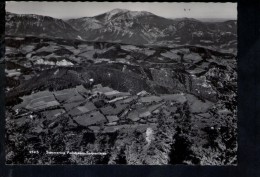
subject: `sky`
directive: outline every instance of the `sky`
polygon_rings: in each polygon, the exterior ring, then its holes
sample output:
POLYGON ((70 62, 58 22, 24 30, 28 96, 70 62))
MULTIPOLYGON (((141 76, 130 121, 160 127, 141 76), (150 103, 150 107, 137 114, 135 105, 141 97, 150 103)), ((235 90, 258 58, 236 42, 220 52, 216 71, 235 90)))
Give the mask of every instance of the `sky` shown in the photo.
POLYGON ((200 19, 201 18, 212 18, 237 19, 237 3, 200 3, 196 2, 190 3, 177 3, 165 2, 161 3, 155 2, 104 2, 38 2, 26 1, 22 2, 8 1, 6 4, 6 11, 21 14, 35 14, 49 16, 56 18, 64 19, 84 17, 89 17, 104 13, 111 10, 116 9, 114 8, 126 9, 134 11, 147 11, 166 18, 182 18, 184 17, 200 19))

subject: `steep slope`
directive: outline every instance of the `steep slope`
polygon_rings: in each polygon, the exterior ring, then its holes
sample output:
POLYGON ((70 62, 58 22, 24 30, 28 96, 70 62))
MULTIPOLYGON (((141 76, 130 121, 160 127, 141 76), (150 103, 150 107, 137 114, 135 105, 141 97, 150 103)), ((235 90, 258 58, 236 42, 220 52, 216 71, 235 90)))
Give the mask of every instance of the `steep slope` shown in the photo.
POLYGON ((21 15, 11 13, 7 12, 6 15, 6 34, 10 35, 19 36, 27 36, 27 35, 43 37, 51 37, 64 38, 73 39, 78 38, 79 34, 78 31, 62 20, 46 16, 36 15, 31 14, 21 15))

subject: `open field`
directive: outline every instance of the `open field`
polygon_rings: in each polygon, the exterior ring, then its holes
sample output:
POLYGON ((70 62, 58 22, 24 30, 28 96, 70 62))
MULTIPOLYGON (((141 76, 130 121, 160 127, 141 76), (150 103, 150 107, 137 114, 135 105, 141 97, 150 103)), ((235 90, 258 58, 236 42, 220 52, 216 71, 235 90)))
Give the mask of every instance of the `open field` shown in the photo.
POLYGON ((136 46, 127 44, 73 40, 67 40, 31 37, 17 38, 8 35, 6 39, 7 50, 6 59, 8 68, 6 75, 7 82, 6 99, 7 159, 7 163, 50 164, 60 163, 79 164, 119 164, 119 159, 123 159, 123 164, 210 164, 219 165, 236 163, 236 151, 237 147, 236 138, 236 98, 236 78, 236 53, 224 53, 210 49, 188 45, 175 47, 147 46, 136 46), (86 157, 82 158, 67 156, 62 159, 54 157, 54 161, 43 153, 50 149, 58 151, 79 151, 108 152, 107 156, 86 157), (31 155, 28 150, 35 149, 40 151, 41 155, 31 155), (15 68, 19 69, 19 75, 9 75, 15 68), (172 154, 183 154, 178 157, 172 154), (18 144, 16 137, 21 139, 18 144))

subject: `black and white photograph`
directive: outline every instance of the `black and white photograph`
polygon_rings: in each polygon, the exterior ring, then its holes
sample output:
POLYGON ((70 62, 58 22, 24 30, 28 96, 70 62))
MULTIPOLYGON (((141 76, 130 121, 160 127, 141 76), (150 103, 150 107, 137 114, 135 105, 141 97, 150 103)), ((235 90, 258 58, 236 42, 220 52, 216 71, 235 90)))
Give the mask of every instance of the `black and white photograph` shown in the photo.
POLYGON ((5 164, 53 165, 58 164, 91 165, 174 165, 178 164, 193 165, 237 165, 237 130, 237 3, 206 3, 192 2, 188 3, 166 2, 40 2, 25 1, 20 2, 6 1, 5 31, 5 164))

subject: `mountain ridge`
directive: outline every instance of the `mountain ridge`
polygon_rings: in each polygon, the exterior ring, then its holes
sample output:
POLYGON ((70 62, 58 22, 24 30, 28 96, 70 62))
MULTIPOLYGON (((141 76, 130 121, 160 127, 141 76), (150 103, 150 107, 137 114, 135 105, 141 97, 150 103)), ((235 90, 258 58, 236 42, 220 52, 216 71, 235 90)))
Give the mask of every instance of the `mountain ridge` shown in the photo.
POLYGON ((158 16, 152 13, 145 11, 132 11, 125 9, 113 9, 113 10, 91 17, 84 17, 65 20, 55 18, 46 16, 31 14, 20 14, 22 15, 7 12, 6 17, 6 22, 7 34, 22 35, 29 35, 42 36, 57 37, 75 39, 75 38, 94 41, 102 41, 127 43, 136 45, 143 44, 153 44, 157 43, 164 44, 174 44, 178 45, 189 44, 212 45, 219 46, 224 45, 227 43, 236 43, 237 33, 237 22, 233 20, 229 20, 224 22, 205 22, 192 18, 184 18, 170 19, 158 16), (46 32, 46 28, 51 30, 46 32), (24 28, 21 24, 28 27, 24 28), (12 22, 16 22, 16 25, 12 22))
POLYGON ((6 30, 6 34, 11 35, 23 36, 29 35, 43 37, 52 37, 57 38, 55 37, 66 38, 76 38, 78 37, 78 33, 71 25, 64 21, 64 20, 47 16, 32 14, 18 14, 7 12, 6 15, 6 22, 5 26, 6 30))

